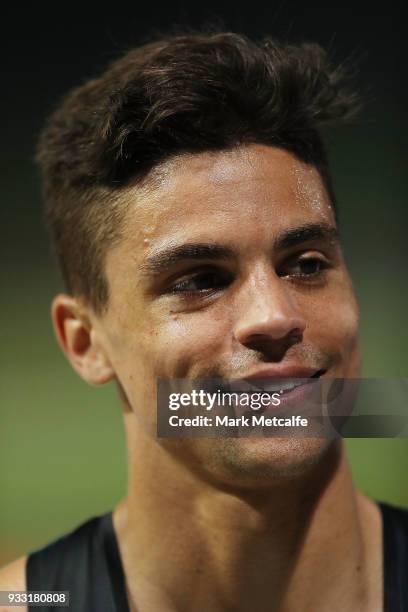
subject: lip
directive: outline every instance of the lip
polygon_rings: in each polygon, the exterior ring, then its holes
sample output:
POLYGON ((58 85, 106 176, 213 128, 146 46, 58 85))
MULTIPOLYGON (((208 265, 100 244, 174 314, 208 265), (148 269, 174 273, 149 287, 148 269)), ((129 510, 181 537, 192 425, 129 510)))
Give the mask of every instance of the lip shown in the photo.
POLYGON ((244 386, 249 385, 253 388, 257 387, 261 390, 267 390, 268 382, 282 383, 284 385, 292 379, 299 379, 300 384, 290 390, 286 391, 281 394, 281 401, 279 406, 267 405, 258 411, 261 414, 297 414, 312 411, 312 414, 320 415, 321 411, 320 402, 320 385, 316 384, 320 377, 324 375, 325 370, 316 367, 298 366, 280 366, 282 367, 266 368, 260 369, 246 376, 234 381, 235 384, 244 386))
POLYGON ((281 367, 268 368, 264 368, 251 373, 240 379, 243 382, 248 382, 260 379, 275 379, 308 378, 315 378, 323 370, 315 367, 299 366, 279 366, 281 367))
MULTIPOLYGON (((311 412, 316 415, 321 415, 321 385, 317 382, 318 378, 304 379, 304 383, 281 395, 281 401, 277 411, 295 413, 299 411, 302 413, 313 411, 311 412)), ((271 405, 266 409, 271 411, 271 405)))

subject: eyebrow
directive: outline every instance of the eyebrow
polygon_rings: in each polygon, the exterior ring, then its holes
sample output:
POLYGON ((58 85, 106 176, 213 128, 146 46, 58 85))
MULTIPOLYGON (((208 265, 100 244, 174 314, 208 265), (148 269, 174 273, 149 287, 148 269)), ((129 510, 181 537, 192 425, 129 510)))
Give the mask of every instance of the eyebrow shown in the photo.
POLYGON ((323 223, 314 223, 312 224, 307 224, 291 229, 285 231, 278 237, 274 245, 275 250, 282 250, 291 248, 307 242, 319 240, 334 244, 335 245, 339 243, 339 231, 337 227, 323 223))
POLYGON ((228 247, 221 245, 209 243, 191 243, 167 248, 159 252, 148 257, 145 262, 141 264, 141 273, 151 275, 157 275, 180 262, 190 260, 222 260, 231 259, 235 257, 234 251, 228 247))
MULTIPOLYGON (((224 245, 209 243, 191 243, 168 247, 151 255, 141 264, 140 272, 144 275, 154 276, 159 275, 178 263, 188 261, 197 261, 210 260, 215 261, 236 259, 236 252, 231 248, 224 245)), ((302 244, 306 242, 321 240, 332 243, 338 243, 339 239, 339 233, 337 228, 328 224, 318 223, 313 224, 307 224, 284 231, 277 239, 274 244, 274 250, 285 250, 302 244)))

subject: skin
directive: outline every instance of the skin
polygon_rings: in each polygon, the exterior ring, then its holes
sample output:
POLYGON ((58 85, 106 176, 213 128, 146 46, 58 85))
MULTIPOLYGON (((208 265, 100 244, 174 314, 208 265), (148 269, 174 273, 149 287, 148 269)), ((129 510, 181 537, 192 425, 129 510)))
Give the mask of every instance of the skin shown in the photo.
MULTIPOLYGON (((308 367, 331 379, 359 377, 358 309, 339 243, 334 236, 335 215, 318 171, 282 149, 252 144, 229 151, 181 156, 162 164, 143 186, 131 185, 123 191, 124 219, 121 241, 106 255, 105 270, 110 292, 107 310, 99 317, 84 300, 61 294, 54 299, 52 310, 57 339, 76 371, 92 385, 115 380, 122 400, 129 452, 129 495, 114 510, 114 523, 125 571, 131 610, 184 611, 306 611, 382 610, 382 585, 381 522, 378 507, 354 489, 343 443, 322 438, 158 439, 154 433, 157 378, 243 377, 269 367, 308 367), (218 245, 230 250, 223 258, 165 260, 163 252, 192 243, 218 245), (311 225, 329 230, 321 235, 284 246, 281 237, 311 225)), ((8 569, 8 576, 22 580, 24 559, 8 569)))

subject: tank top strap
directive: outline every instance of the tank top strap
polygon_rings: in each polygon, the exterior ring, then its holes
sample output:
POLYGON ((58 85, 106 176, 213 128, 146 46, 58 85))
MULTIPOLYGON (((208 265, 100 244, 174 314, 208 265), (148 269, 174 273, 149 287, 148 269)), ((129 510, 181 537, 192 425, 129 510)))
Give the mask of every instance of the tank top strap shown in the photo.
MULTIPOLYGON (((112 512, 102 516, 93 518, 66 535, 29 555, 26 570, 27 590, 69 591, 70 597, 69 612, 129 612, 127 600, 124 575, 112 521, 112 512)), ((36 606, 28 609, 33 612, 61 612, 61 607, 43 607, 36 606)))
POLYGON ((408 612, 408 510, 396 507, 383 502, 378 503, 381 511, 383 524, 383 549, 384 571, 384 612, 408 612))

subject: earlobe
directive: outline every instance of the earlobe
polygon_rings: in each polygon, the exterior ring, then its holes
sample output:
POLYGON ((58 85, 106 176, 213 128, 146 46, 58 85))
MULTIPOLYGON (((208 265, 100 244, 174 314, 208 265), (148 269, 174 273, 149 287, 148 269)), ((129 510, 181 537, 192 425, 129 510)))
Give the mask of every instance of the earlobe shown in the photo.
POLYGON ((59 345, 69 360, 72 366, 79 375, 90 384, 97 385, 103 384, 115 378, 115 374, 105 349, 101 344, 99 335, 96 329, 88 308, 76 298, 65 294, 59 294, 53 299, 51 311, 54 328, 59 345))

